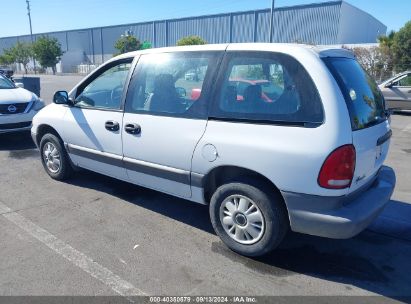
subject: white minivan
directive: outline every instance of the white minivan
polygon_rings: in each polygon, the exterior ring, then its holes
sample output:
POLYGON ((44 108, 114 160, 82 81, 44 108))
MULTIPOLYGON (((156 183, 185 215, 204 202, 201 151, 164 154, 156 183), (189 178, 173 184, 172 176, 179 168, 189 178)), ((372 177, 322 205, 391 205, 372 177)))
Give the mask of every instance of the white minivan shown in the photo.
POLYGON ((395 175, 392 169, 382 165, 387 155, 392 132, 382 96, 376 85, 361 68, 351 52, 341 49, 325 49, 293 44, 259 44, 255 43, 164 48, 127 53, 111 59, 84 79, 70 92, 56 91, 53 103, 38 113, 33 120, 32 136, 41 153, 41 160, 47 173, 54 179, 62 180, 68 178, 75 168, 83 168, 209 206, 211 221, 216 232, 227 246, 238 253, 249 256, 263 255, 277 247, 288 230, 330 238, 350 238, 366 228, 378 215, 389 201, 395 185, 395 175))

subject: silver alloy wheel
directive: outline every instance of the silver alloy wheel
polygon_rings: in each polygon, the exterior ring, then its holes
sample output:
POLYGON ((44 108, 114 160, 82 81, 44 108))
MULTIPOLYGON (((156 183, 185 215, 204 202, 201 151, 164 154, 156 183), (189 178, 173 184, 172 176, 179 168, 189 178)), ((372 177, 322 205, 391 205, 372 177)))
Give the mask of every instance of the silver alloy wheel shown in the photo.
POLYGON ((258 207, 251 199, 241 195, 231 195, 224 200, 220 208, 220 221, 227 234, 233 239, 239 243, 247 245, 253 244, 259 241, 265 232, 265 221, 262 213, 258 207))
POLYGON ((56 146, 51 142, 47 142, 43 147, 43 158, 47 168, 51 173, 56 173, 60 170, 61 166, 61 161, 60 154, 56 146))

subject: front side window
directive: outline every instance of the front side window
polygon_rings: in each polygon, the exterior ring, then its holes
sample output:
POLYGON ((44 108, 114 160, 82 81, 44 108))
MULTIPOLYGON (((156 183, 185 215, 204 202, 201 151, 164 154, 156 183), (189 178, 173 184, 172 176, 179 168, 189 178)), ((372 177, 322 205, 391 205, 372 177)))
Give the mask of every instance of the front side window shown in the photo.
POLYGON ((408 75, 393 83, 393 86, 406 87, 411 87, 411 74, 408 74, 408 75))
POLYGON ((109 67, 100 74, 93 80, 87 84, 84 88, 80 88, 80 91, 78 95, 75 99, 75 105, 80 107, 110 109, 120 109, 121 103, 121 98, 123 93, 124 87, 131 65, 131 59, 126 62, 121 62, 109 67))
POLYGON ((5 77, 0 75, 0 89, 11 89, 16 88, 12 81, 11 81, 5 77))
POLYGON ((323 111, 321 101, 315 86, 308 74, 296 60, 286 55, 269 53, 242 53, 232 53, 228 55, 223 68, 225 74, 221 80, 221 89, 217 101, 217 105, 214 106, 212 116, 219 118, 254 120, 302 124, 307 123, 323 123, 323 111))
POLYGON ((132 83, 129 88, 126 105, 126 112, 135 113, 146 113, 170 116, 183 116, 191 117, 204 113, 206 104, 204 100, 205 90, 204 86, 206 77, 214 60, 210 54, 204 53, 193 53, 189 54, 179 53, 174 54, 168 53, 162 53, 160 54, 152 54, 142 55, 139 61, 132 83))

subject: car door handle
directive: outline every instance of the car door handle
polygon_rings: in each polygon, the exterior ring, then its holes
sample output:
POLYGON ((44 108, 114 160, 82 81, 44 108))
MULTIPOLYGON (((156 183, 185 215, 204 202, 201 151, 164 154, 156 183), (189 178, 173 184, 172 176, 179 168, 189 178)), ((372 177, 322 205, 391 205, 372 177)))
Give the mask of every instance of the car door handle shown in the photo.
POLYGON ((115 121, 109 120, 111 121, 106 121, 105 124, 105 128, 110 131, 118 131, 119 129, 119 123, 115 121))
POLYGON ((127 123, 125 126, 125 132, 129 133, 130 134, 136 135, 141 133, 141 129, 140 125, 133 123, 127 123))

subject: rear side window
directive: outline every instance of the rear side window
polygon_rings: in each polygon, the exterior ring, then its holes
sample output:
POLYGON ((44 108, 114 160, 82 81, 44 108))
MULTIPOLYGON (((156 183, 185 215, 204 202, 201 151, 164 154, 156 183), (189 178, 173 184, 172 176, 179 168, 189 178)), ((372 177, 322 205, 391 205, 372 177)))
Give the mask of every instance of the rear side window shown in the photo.
POLYGON ((333 57, 323 59, 335 78, 343 94, 350 114, 352 129, 355 130, 363 129, 378 124, 386 119, 384 100, 382 95, 373 79, 364 71, 356 60, 347 58, 331 58, 333 57))
POLYGON ((323 120, 323 110, 321 101, 315 85, 306 71, 295 59, 287 55, 264 52, 233 52, 227 54, 222 68, 223 72, 219 80, 221 87, 211 114, 212 118, 235 119, 278 123, 303 124, 321 124, 323 120))

